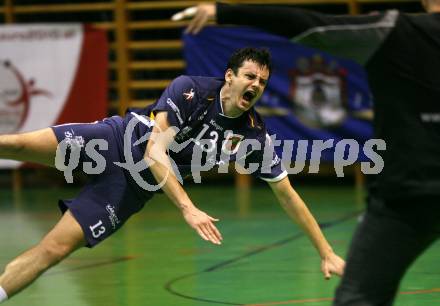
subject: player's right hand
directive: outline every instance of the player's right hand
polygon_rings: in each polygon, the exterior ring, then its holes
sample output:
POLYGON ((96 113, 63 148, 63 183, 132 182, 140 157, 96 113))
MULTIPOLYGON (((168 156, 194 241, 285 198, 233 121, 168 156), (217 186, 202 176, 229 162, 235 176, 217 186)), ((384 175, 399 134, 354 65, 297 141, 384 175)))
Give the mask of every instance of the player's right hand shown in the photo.
POLYGON ((187 19, 190 19, 190 22, 188 26, 185 30, 185 33, 196 34, 200 32, 207 23, 209 21, 215 21, 216 17, 216 3, 202 3, 196 6, 190 7, 173 15, 170 19, 174 21, 179 21, 187 19))
POLYGON ((215 244, 220 245, 223 239, 221 234, 214 224, 213 222, 219 221, 219 219, 215 219, 204 212, 198 209, 194 206, 190 207, 192 208, 187 208, 182 211, 184 217, 186 221, 191 227, 197 231, 197 232, 204 240, 209 241, 215 244))

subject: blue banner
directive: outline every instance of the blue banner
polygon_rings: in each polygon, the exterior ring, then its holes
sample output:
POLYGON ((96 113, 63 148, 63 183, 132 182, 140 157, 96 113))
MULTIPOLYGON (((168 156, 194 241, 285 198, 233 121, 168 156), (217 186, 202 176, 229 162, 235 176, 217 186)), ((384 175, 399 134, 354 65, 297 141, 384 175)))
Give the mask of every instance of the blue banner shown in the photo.
MULTIPOLYGON (((326 53, 293 43, 285 38, 252 28, 244 27, 207 27, 199 35, 184 35, 184 54, 187 64, 187 74, 223 77, 228 59, 236 49, 251 46, 268 48, 272 54, 273 70, 266 90, 256 107, 257 111, 263 116, 269 132, 276 135, 277 139, 295 141, 294 152, 299 140, 334 140, 334 145, 343 139, 354 139, 361 145, 372 136, 372 100, 363 68, 353 61, 337 58, 326 53)), ((322 160, 329 161, 334 160, 334 147, 322 151, 322 160)), ((358 160, 366 160, 361 147, 358 160)), ((307 147, 307 158, 310 158, 311 145, 307 147)), ((282 147, 278 147, 279 152, 281 155, 282 147)), ((295 160, 295 153, 291 157, 295 160)))

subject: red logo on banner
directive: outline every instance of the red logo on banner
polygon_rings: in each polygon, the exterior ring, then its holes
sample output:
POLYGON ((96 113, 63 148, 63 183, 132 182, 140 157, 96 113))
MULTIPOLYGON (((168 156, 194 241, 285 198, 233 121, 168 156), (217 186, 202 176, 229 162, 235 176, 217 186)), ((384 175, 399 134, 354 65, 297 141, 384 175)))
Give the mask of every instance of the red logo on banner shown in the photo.
POLYGON ((41 89, 35 88, 35 82, 32 78, 26 81, 22 73, 9 61, 0 61, 0 134, 15 132, 19 130, 23 125, 27 117, 32 96, 43 95, 47 97, 51 97, 51 95, 48 91, 41 89))

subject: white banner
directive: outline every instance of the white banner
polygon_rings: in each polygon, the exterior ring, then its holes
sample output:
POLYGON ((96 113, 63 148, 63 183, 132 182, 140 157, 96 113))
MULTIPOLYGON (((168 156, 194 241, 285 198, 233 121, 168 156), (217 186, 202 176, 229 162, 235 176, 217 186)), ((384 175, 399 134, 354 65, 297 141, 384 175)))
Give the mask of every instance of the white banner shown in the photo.
MULTIPOLYGON (((0 26, 0 134, 15 133, 29 131, 44 128, 55 124, 67 100, 78 66, 83 40, 83 27, 79 24, 28 24, 26 25, 12 25, 0 26)), ((16 163, 0 160, 0 168, 9 167, 17 167, 16 163)))

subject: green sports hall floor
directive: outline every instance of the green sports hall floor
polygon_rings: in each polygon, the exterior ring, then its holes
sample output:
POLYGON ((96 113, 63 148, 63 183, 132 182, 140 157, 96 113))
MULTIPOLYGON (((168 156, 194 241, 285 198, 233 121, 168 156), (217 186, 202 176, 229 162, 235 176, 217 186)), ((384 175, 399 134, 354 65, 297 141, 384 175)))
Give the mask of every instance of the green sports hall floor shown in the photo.
MULTIPOLYGON (((202 241, 182 220, 178 212, 163 195, 156 196, 140 213, 136 215, 116 234, 93 250, 82 249, 42 276, 37 282, 5 304, 9 306, 75 306, 152 305, 156 306, 217 305, 331 305, 331 297, 338 282, 337 278, 325 282, 319 270, 319 258, 309 242, 278 205, 268 188, 261 186, 254 187, 250 196, 251 207, 239 202, 238 198, 246 198, 246 193, 227 186, 219 185, 203 186, 195 185, 187 189, 200 208, 221 219, 218 226, 224 237, 223 245, 215 246, 202 241)), ((5 189, 0 190, 0 266, 4 266, 11 258, 38 241, 59 218, 56 202, 59 197, 73 197, 76 189, 44 189, 40 188, 15 193, 5 189)), ((347 186, 298 186, 297 189, 323 226, 325 234, 337 252, 345 255, 359 212, 363 207, 353 187, 347 186)), ((400 306, 429 306, 440 305, 440 242, 436 244, 416 262, 403 281, 396 304, 400 306)))

